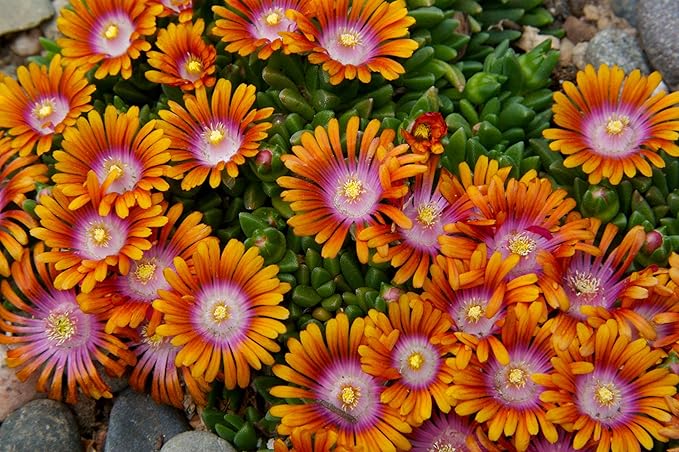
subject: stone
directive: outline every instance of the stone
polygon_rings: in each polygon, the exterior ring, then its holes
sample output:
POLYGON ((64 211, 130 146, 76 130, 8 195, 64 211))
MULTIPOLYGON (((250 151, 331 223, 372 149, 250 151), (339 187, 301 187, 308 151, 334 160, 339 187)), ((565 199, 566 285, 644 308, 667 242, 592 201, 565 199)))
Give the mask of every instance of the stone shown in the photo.
POLYGON ((10 414, 0 427, 0 452, 33 451, 66 452, 75 452, 83 450, 77 423, 74 416, 66 404, 47 399, 32 401, 10 414))
POLYGON ((585 54, 585 59, 588 64, 592 64, 596 68, 603 64, 620 66, 627 74, 635 69, 640 69, 644 74, 648 74, 650 70, 638 41, 635 37, 622 30, 614 28, 608 28, 597 33, 594 38, 590 41, 585 54))
POLYGON ((90 437, 95 428, 96 420, 96 411, 97 409, 95 400, 89 397, 80 394, 76 404, 71 407, 74 413, 81 432, 90 437))
POLYGON ((204 452, 236 452, 236 449, 228 442, 222 438, 212 433, 197 431, 188 431, 179 434, 172 438, 161 448, 160 452, 183 452, 193 450, 204 452))
POLYGON ((539 34, 540 29, 530 26, 523 27, 523 32, 516 44, 519 48, 527 52, 546 40, 551 40, 551 48, 559 50, 560 40, 554 36, 548 35, 543 35, 539 34))
POLYGON ((586 67, 586 61, 585 56, 588 46, 589 42, 581 42, 574 46, 572 50, 572 62, 580 71, 586 67))
POLYGON ((591 40, 597 33, 597 29, 594 25, 573 16, 569 16, 565 21, 563 27, 567 37, 572 43, 576 44, 580 42, 591 40))
POLYGON ((128 388, 115 399, 109 419, 108 431, 104 448, 104 452, 134 451, 159 451, 166 442, 180 433, 191 430, 187 420, 181 411, 169 406, 157 404, 148 394, 141 394, 128 388))
POLYGON ((19 34, 10 45, 10 48, 14 54, 24 57, 39 54, 42 49, 39 39, 41 35, 40 29, 33 29, 33 30, 19 34))
POLYGON ((570 9, 568 4, 568 0, 545 0, 544 5, 548 10, 552 16, 557 17, 566 17, 570 15, 570 9))
POLYGON ((562 65, 569 65, 573 63, 573 52, 575 45, 567 38, 562 38, 560 46, 560 54, 559 63, 562 65))
POLYGON ((661 73, 666 83, 673 89, 679 89, 679 26, 679 0, 639 0, 637 11, 638 28, 642 45, 652 66, 661 73))
POLYGON ((62 35, 58 31, 56 22, 62 8, 66 6, 70 3, 70 0, 52 0, 52 5, 56 13, 54 17, 50 20, 43 23, 41 26, 42 31, 45 37, 52 40, 55 40, 62 35))
POLYGON ((576 16, 582 16, 584 12, 584 8, 587 3, 588 0, 568 0, 568 3, 571 14, 575 15, 576 16))
POLYGON ((15 32, 27 30, 36 27, 42 22, 52 17, 55 12, 51 2, 47 0, 0 0, 0 11, 3 11, 0 15, 0 36, 15 32))
POLYGON ((6 365, 6 346, 0 344, 0 423, 13 411, 39 396, 36 389, 36 382, 38 377, 38 373, 34 374, 25 382, 21 382, 16 376, 16 369, 10 368, 6 365))
POLYGON ((615 14, 619 17, 626 19, 631 26, 636 26, 637 13, 636 11, 638 0, 616 0, 611 2, 611 6, 615 14))

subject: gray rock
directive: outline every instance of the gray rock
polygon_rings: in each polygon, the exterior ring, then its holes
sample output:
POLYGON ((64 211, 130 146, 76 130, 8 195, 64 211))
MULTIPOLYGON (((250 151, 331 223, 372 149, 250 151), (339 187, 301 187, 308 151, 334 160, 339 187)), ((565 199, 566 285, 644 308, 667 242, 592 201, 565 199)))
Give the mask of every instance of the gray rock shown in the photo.
POLYGON ((56 13, 54 17, 50 20, 43 23, 41 26, 42 31, 45 37, 49 39, 55 40, 61 36, 61 35, 58 31, 56 23, 57 18, 60 14, 61 9, 69 4, 71 2, 68 0, 52 0, 52 5, 56 13))
POLYGON ((0 15, 0 36, 7 34, 30 29, 35 27, 44 21, 51 18, 55 12, 51 2, 48 0, 0 0, 0 11, 3 11, 0 15))
POLYGON ((10 414, 0 427, 0 452, 26 452, 39 451, 62 452, 75 452, 83 450, 76 420, 67 405, 51 400, 43 399, 30 402, 19 409, 10 414))
POLYGON ((635 37, 622 30, 613 28, 608 28, 597 33, 589 43, 585 56, 586 62, 593 65, 597 69, 601 64, 616 65, 621 67, 627 74, 635 69, 640 69, 644 74, 648 74, 650 70, 638 41, 635 37))
POLYGON ((679 26, 679 0, 639 0, 637 11, 638 15, 638 28, 642 44, 652 66, 661 72, 666 83, 673 89, 679 88, 679 26))
POLYGON ((24 57, 39 54, 42 49, 39 39, 41 35, 40 29, 36 28, 27 32, 22 33, 17 36, 11 44, 10 48, 16 55, 24 57))
POLYGON ((173 437, 190 429, 188 422, 182 412, 172 407, 158 404, 147 394, 143 394, 127 389, 120 394, 115 401, 111 411, 105 445, 104 452, 137 451, 151 452, 160 450, 163 445, 173 437))
POLYGON ((611 6, 615 14, 619 17, 626 19, 632 26, 636 26, 637 13, 636 11, 638 0, 616 0, 611 2, 611 6))
POLYGON ((33 399, 39 397, 36 390, 36 385, 38 373, 33 374, 26 382, 21 382, 16 376, 16 369, 7 367, 6 364, 6 351, 7 349, 5 345, 0 345, 0 423, 13 411, 17 409, 33 399))
POLYGON ((188 431, 175 436, 171 439, 162 447, 160 452, 184 452, 192 450, 204 452, 236 452, 236 450, 230 443, 218 436, 212 433, 201 431, 188 431))

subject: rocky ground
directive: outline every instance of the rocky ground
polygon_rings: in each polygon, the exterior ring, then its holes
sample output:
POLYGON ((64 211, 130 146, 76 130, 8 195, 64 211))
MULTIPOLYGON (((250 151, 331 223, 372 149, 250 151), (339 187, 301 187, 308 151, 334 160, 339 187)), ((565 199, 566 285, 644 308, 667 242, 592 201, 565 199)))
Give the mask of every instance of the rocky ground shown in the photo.
MULTIPOLYGON (((155 404, 148 396, 131 391, 123 381, 112 381, 115 399, 95 401, 83 397, 74 407, 44 399, 44 395, 35 393, 35 378, 23 383, 17 380, 13 371, 4 365, 4 348, 0 349, 0 452, 18 450, 83 451, 159 450, 166 452, 189 450, 214 451, 234 451, 227 442, 213 434, 206 432, 194 405, 188 400, 184 411, 155 404), (37 425, 49 434, 35 435, 37 425)), ((544 39, 552 39, 561 52, 561 61, 555 73, 555 89, 561 81, 574 80, 576 72, 587 64, 616 64, 629 71, 639 67, 645 74, 657 69, 661 72, 669 89, 679 89, 679 15, 679 0, 546 0, 546 4, 567 35, 561 40, 540 35, 536 29, 526 28, 518 46, 528 50, 544 39)), ((67 0, 0 0, 0 72, 10 75, 31 56, 41 52, 39 37, 44 36, 54 39, 57 34, 55 15, 67 0)))

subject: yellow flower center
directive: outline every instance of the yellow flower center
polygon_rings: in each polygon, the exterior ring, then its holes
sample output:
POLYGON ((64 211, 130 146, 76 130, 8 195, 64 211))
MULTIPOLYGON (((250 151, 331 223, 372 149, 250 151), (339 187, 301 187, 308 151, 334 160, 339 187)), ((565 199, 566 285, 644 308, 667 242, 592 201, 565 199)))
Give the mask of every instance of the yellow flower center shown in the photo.
POLYGON ((109 40, 115 39, 118 36, 119 32, 119 27, 115 24, 110 24, 106 29, 104 32, 104 37, 109 40))
POLYGON ((344 410, 353 409, 357 406, 361 395, 360 388, 350 385, 346 385, 341 388, 338 398, 341 403, 344 410))
POLYGON ((69 313, 63 313, 57 314, 51 313, 46 320, 46 330, 48 338, 55 341, 59 344, 61 344, 72 337, 76 332, 76 327, 75 323, 70 317, 69 313))
POLYGON ((124 171, 122 167, 117 164, 111 164, 108 169, 108 173, 109 175, 113 173, 114 175, 114 180, 118 179, 124 175, 124 171))
POLYGON ((366 191, 363 186, 363 183, 354 176, 343 184, 342 189, 342 195, 350 201, 357 201, 360 197, 366 191))
POLYGON ((157 347, 162 342, 163 338, 163 337, 156 333, 152 334, 154 335, 149 335, 148 332, 147 326, 143 326, 145 327, 142 327, 142 333, 143 341, 153 347, 157 347))
POLYGON ((468 307, 466 311, 466 318, 467 322, 474 323, 478 322, 485 313, 484 308, 479 304, 473 304, 468 307))
POLYGON ((359 35, 355 32, 344 32, 346 33, 341 33, 338 40, 341 45, 345 47, 350 47, 352 48, 356 46, 361 44, 359 35))
POLYGON ((442 443, 441 441, 437 441, 432 444, 432 445, 428 452, 456 452, 459 450, 451 444, 449 443, 442 443))
POLYGON ((600 406, 604 407, 608 407, 614 404, 618 396, 618 391, 612 383, 607 384, 603 384, 599 383, 596 388, 594 392, 594 397, 597 402, 600 406))
POLYGON ((278 12, 274 11, 270 13, 265 17, 265 22, 270 26, 274 26, 279 24, 281 20, 281 16, 278 12))
POLYGON ((426 124, 420 124, 414 129, 413 134, 414 136, 421 139, 425 139, 425 140, 430 138, 430 127, 426 124))
POLYGON ((223 141, 225 137, 225 135, 223 131, 219 129, 211 129, 208 134, 207 138, 210 144, 215 145, 217 145, 223 141))
POLYGON ((94 226, 89 229, 88 234, 93 243, 97 246, 106 247, 108 243, 111 238, 110 232, 106 228, 102 226, 94 226))
POLYGON ((185 68, 186 72, 192 75, 197 75, 201 74, 203 70, 203 66, 202 62, 198 59, 194 57, 190 57, 186 63, 185 68))
POLYGON ((534 251, 537 245, 537 242, 525 233, 522 232, 513 234, 509 239, 507 244, 507 248, 513 253, 517 254, 524 257, 534 251))
POLYGON ((223 321, 228 320, 231 316, 231 311, 230 307, 225 305, 224 303, 220 303, 215 306, 212 313, 213 320, 217 323, 221 323, 223 321))
POLYGON ((507 375, 507 379, 510 384, 518 388, 525 386, 527 378, 527 374, 523 369, 517 368, 512 368, 507 375))
POLYGON ((571 276, 569 279, 570 284, 572 288, 575 292, 577 296, 586 295, 593 295, 597 294, 600 288, 601 282, 599 278, 597 278, 590 274, 576 271, 575 276, 571 276))
POLYGON ((629 118, 625 116, 618 117, 612 117, 607 121, 606 128, 606 132, 610 135, 618 135, 622 133, 625 129, 629 123, 629 118))
POLYGON ((50 116, 54 111, 54 105, 50 100, 44 101, 34 109, 34 115, 37 119, 42 120, 50 116))
POLYGON ((156 263, 150 262, 145 262, 147 263, 142 263, 138 265, 134 273, 135 278, 142 284, 147 284, 154 275, 157 267, 156 263))
POLYGON ((410 369, 414 370, 418 370, 423 366, 425 362, 424 358, 421 353, 417 352, 414 352, 409 356, 407 361, 410 368, 410 369))
POLYGON ((431 203, 426 203, 419 206, 417 210, 417 221, 421 224, 426 227, 431 227, 435 225, 440 215, 439 210, 435 204, 431 203))

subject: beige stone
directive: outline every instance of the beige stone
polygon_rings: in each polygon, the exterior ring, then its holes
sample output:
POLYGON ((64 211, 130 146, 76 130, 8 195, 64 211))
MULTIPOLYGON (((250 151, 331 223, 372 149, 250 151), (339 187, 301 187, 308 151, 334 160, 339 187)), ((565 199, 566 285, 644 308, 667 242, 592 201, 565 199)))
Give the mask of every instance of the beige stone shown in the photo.
POLYGON ((32 376, 25 382, 21 382, 16 376, 15 369, 7 367, 6 362, 6 346, 0 344, 0 422, 5 420, 8 415, 28 402, 34 399, 44 397, 44 395, 37 393, 36 388, 37 373, 32 376))

